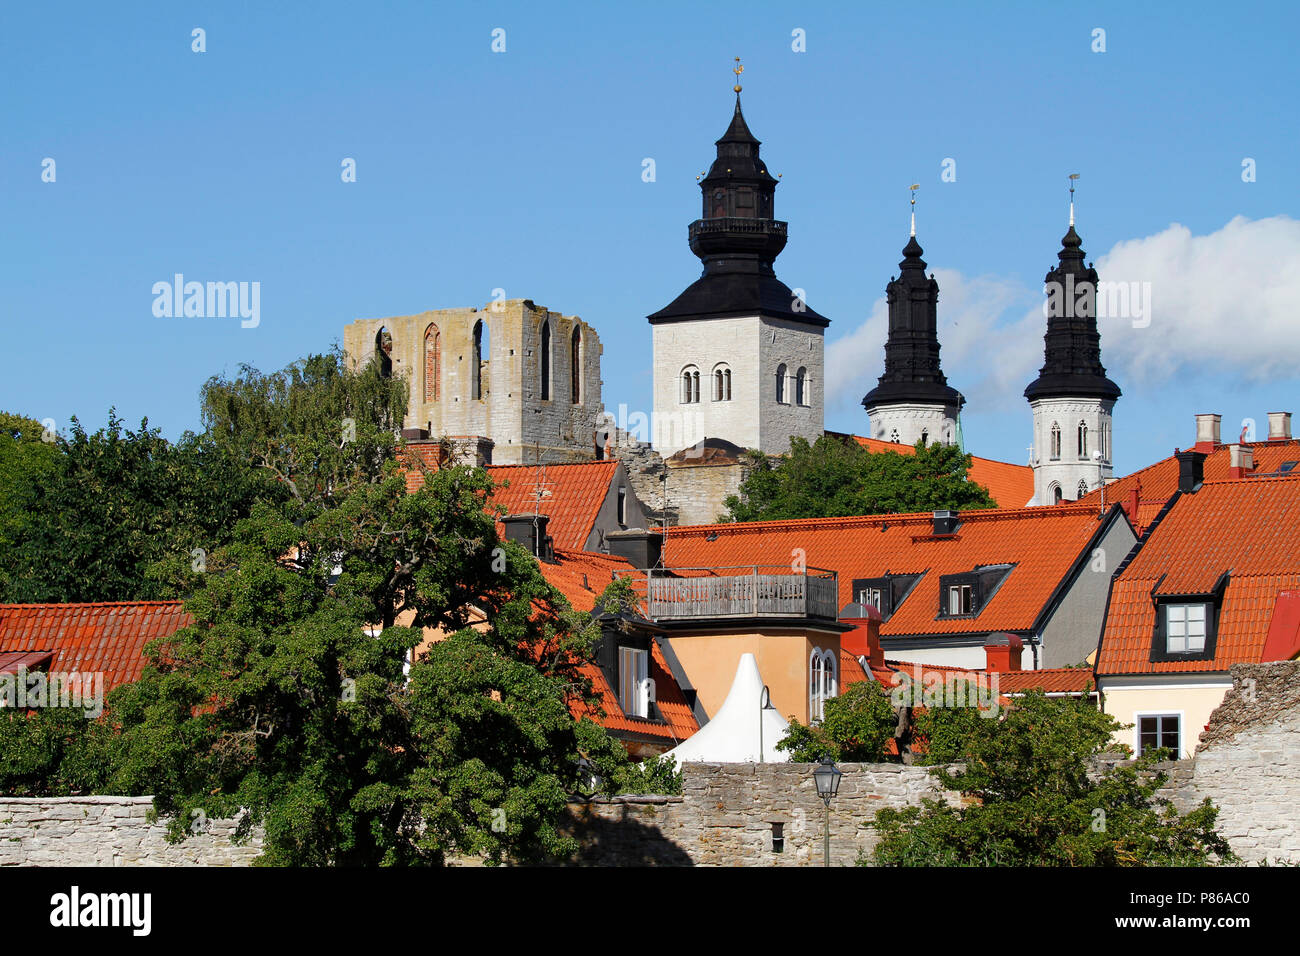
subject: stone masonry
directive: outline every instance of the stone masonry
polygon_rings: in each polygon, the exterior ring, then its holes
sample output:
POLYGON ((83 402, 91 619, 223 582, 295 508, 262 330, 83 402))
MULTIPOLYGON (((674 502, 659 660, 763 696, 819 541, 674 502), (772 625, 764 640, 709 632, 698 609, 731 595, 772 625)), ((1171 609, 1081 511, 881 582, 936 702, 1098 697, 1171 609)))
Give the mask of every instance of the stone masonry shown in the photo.
POLYGON ((152 797, 91 796, 56 798, 0 798, 0 866, 248 866, 261 851, 260 834, 254 833, 246 845, 233 845, 230 839, 236 824, 230 820, 209 820, 208 831, 172 845, 166 842, 166 823, 147 821, 152 797))

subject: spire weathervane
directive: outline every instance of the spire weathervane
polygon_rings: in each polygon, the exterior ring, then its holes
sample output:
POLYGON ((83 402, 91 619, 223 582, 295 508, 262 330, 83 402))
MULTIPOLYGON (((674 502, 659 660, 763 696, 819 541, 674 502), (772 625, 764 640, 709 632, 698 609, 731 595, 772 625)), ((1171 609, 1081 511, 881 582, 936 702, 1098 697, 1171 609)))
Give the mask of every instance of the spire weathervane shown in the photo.
POLYGON ((911 184, 910 189, 911 195, 910 199, 911 211, 911 221, 910 236, 914 238, 916 236, 915 217, 916 191, 920 188, 920 184, 911 184))
POLYGON ((739 57, 734 57, 735 65, 732 71, 735 76, 735 84, 733 88, 738 100, 742 87, 740 83, 740 75, 744 72, 744 68, 739 57))
POLYGON ((1075 184, 1081 175, 1077 173, 1069 174, 1070 207, 1069 222, 1070 227, 1075 226, 1074 205, 1074 200, 1075 184))

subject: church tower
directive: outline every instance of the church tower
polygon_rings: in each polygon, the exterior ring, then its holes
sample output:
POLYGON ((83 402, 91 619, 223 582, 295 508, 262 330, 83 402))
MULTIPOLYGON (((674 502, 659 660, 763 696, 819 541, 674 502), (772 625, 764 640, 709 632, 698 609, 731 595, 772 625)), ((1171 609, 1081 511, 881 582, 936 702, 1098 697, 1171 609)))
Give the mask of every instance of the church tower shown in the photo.
POLYGON ((1035 504, 1048 504, 1077 499, 1113 477, 1111 432, 1113 407, 1122 390, 1108 378, 1100 360, 1100 339, 1096 318, 1097 271, 1089 265, 1085 267, 1081 239, 1075 230, 1072 179, 1069 230, 1062 240, 1058 266, 1045 276, 1047 328, 1045 336, 1045 362, 1037 379, 1024 392, 1032 410, 1034 434, 1031 464, 1035 474, 1035 504))
POLYGON ((923 251, 916 238, 914 211, 910 239, 903 251, 899 274, 887 285, 888 323, 884 370, 876 387, 861 400, 870 420, 870 437, 913 446, 918 440, 951 444, 957 443, 957 417, 965 399, 949 385, 940 367, 940 346, 937 335, 938 284, 932 276, 926 277, 926 262, 921 258, 923 251))
POLYGON ((830 323, 777 278, 772 264, 787 242, 787 223, 774 218, 774 194, 778 181, 767 169, 759 147, 742 114, 739 82, 731 125, 716 143, 716 159, 701 181, 702 213, 688 228, 690 249, 703 263, 703 274, 669 305, 647 317, 652 327, 654 370, 654 446, 665 456, 710 437, 773 454, 787 452, 791 435, 814 440, 823 433, 823 331, 830 323))

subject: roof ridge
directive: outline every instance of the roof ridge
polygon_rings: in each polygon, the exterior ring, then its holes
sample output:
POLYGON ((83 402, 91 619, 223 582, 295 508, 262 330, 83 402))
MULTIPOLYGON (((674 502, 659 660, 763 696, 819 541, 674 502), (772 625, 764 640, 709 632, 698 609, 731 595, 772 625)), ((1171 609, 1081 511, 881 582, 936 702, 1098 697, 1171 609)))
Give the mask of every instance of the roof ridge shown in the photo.
MULTIPOLYGON (((670 526, 667 530, 669 534, 683 535, 720 529, 733 530, 767 530, 820 523, 831 528, 837 523, 854 523, 868 526, 885 522, 917 524, 933 521, 933 511, 890 514, 837 516, 831 517, 778 519, 750 522, 729 522, 699 525, 686 525, 670 526)), ((956 512, 962 520, 975 519, 984 520, 1022 518, 1043 515, 1061 517, 1096 515, 1096 507, 1090 504, 1069 503, 1060 505, 1013 508, 988 508, 956 512)))
POLYGON ((182 600, 140 600, 138 601, 105 601, 83 602, 42 602, 20 603, 0 603, 0 610, 11 609, 41 608, 106 607, 181 607, 185 604, 182 600))

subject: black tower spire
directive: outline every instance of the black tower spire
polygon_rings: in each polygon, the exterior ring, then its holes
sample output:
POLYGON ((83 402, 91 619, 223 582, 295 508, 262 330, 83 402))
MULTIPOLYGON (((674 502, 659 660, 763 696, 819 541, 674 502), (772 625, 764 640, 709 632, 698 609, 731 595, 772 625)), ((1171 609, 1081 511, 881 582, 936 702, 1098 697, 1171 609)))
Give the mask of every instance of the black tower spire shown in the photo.
POLYGON ((885 348, 885 368, 878 385, 863 398, 862 403, 869 413, 875 407, 903 403, 962 407, 965 398, 948 385, 940 366, 940 347, 937 335, 938 282, 924 274, 927 264, 921 257, 923 250, 913 233, 904 249, 898 277, 891 280, 886 289, 888 308, 888 333, 885 348))
POLYGON ((806 306, 774 273, 773 263, 787 242, 787 222, 774 220, 774 193, 778 180, 769 173, 760 155, 760 141, 755 138, 743 117, 738 86, 734 113, 726 132, 716 143, 716 158, 702 181, 702 216, 688 227, 690 250, 704 262, 703 275, 666 307, 648 317, 651 324, 712 316, 757 315, 783 318, 825 328, 830 321, 806 306))
POLYGON ((1070 226, 1062 241, 1058 266, 1046 274, 1048 317, 1045 338, 1045 361, 1038 378, 1025 389, 1024 396, 1030 400, 1055 397, 1094 397, 1113 401, 1121 395, 1121 389, 1108 378, 1100 360, 1100 339, 1096 319, 1097 272, 1091 265, 1085 266, 1081 240, 1074 227, 1072 205, 1070 226))

